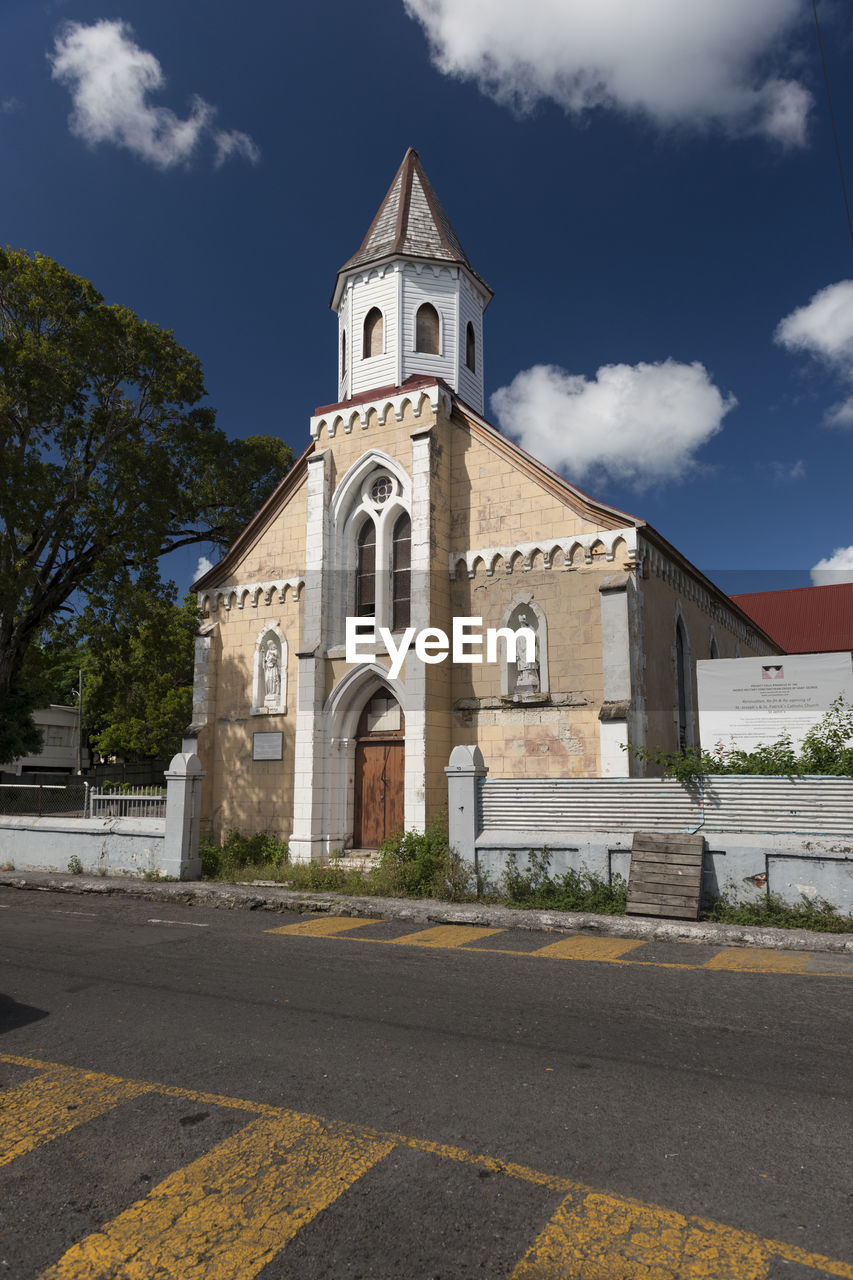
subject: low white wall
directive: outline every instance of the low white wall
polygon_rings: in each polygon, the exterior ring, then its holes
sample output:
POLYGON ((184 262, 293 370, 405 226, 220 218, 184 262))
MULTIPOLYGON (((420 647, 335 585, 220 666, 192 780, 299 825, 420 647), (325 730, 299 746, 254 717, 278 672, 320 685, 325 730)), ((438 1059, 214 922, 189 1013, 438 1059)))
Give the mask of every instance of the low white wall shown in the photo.
MULTIPOLYGON (((758 900, 768 892, 793 905, 805 899, 830 901, 841 913, 853 913, 853 840, 804 839, 795 835, 738 833, 725 836, 707 833, 703 867, 703 900, 708 900, 726 892, 740 901, 758 900)), ((532 827, 527 838, 519 838, 518 831, 490 831, 476 839, 476 854, 479 871, 498 882, 511 852, 515 854, 519 868, 526 867, 529 850, 547 848, 550 854, 550 873, 557 876, 570 869, 590 872, 608 881, 615 873, 627 881, 630 870, 632 838, 623 831, 549 831, 532 827)))
POLYGON ((450 842, 466 861, 476 862, 480 873, 498 881, 511 853, 523 869, 529 850, 549 849, 551 875, 581 869, 607 879, 616 873, 628 880, 633 832, 694 833, 704 836, 703 890, 707 899, 725 893, 744 901, 770 893, 790 903, 823 899, 844 913, 853 913, 853 778, 813 777, 712 776, 688 785, 669 779, 490 779, 483 757, 477 746, 457 746, 446 768, 450 842))
POLYGON ((20 817, 0 816, 0 865, 16 870, 36 870, 68 872, 75 858, 85 874, 163 874, 165 826, 164 819, 111 818, 107 819, 65 819, 54 817, 20 817))

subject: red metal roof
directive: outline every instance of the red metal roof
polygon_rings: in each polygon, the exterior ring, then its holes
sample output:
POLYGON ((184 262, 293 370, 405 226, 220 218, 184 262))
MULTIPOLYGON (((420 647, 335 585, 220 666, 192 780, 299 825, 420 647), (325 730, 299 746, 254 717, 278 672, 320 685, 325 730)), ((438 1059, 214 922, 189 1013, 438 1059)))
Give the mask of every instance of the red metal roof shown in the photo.
POLYGON ((730 598, 789 653, 800 653, 853 651, 853 582, 830 585, 734 595, 730 598))

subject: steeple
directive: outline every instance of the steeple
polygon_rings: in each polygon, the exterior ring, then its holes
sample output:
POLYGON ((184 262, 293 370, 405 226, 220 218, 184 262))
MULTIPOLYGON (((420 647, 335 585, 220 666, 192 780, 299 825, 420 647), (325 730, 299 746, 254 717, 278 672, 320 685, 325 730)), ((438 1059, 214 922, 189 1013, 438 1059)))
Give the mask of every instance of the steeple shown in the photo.
POLYGON ((339 315, 339 396, 342 400, 382 385, 399 385, 414 374, 441 377, 475 410, 483 412, 482 313, 493 295, 491 289, 472 268, 447 215, 421 165, 417 152, 410 147, 358 250, 339 271, 331 306, 339 315))

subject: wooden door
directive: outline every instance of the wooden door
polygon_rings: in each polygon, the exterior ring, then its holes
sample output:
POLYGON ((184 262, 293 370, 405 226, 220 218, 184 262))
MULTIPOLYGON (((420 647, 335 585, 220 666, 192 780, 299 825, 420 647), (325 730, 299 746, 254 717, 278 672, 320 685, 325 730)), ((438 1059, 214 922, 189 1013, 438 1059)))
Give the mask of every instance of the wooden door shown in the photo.
POLYGON ((404 829, 404 723, 399 704, 385 693, 373 697, 362 714, 356 743, 353 845, 357 848, 377 848, 387 837, 404 829))

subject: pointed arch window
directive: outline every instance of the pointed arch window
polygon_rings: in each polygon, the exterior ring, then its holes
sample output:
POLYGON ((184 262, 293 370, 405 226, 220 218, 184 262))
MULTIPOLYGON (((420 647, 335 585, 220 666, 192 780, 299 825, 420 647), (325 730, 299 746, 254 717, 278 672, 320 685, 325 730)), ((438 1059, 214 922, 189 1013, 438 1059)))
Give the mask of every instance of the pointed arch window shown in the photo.
POLYGON ((675 649, 676 656, 677 708, 678 750, 685 751, 689 744, 689 720, 688 716, 689 700, 688 684, 689 678, 687 642, 684 626, 680 617, 676 625, 675 649))
POLYGON ((417 352, 428 354, 439 354, 439 317, 436 309, 431 303, 424 303, 418 309, 416 316, 416 335, 415 346, 417 352))
POLYGON ((344 330, 341 336, 341 377, 345 376, 347 372, 347 356, 346 331, 344 330))
POLYGON ((397 520, 394 526, 392 538, 392 630, 397 631, 403 629, 410 625, 411 608, 411 523, 409 515, 404 512, 397 520))
POLYGON ((472 372, 476 372, 476 340, 473 324, 469 321, 466 328, 466 366, 472 372))
POLYGON ((384 324, 382 312, 376 307, 372 307, 365 317, 363 333, 363 358, 366 359, 383 354, 384 346, 384 324))
POLYGON ((356 615, 360 617, 375 617, 376 607, 376 528, 373 520, 369 519, 362 526, 357 539, 356 615))

